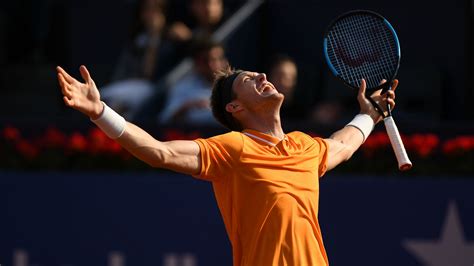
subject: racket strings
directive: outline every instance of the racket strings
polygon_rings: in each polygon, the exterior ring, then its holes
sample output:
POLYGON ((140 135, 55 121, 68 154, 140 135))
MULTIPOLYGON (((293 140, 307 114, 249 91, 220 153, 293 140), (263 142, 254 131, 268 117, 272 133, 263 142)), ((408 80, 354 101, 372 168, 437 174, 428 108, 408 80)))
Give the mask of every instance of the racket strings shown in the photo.
MULTIPOLYGON (((365 38, 361 41, 357 42, 357 39, 353 43, 358 44, 354 51, 361 53, 366 57, 371 57, 367 55, 369 55, 373 58, 365 58, 370 62, 375 58, 372 57, 380 57, 381 50, 379 45, 373 42, 373 37, 375 36, 370 36, 369 28, 371 25, 371 21, 365 20, 359 18, 356 20, 352 20, 351 25, 360 29, 357 33, 357 36, 364 36, 364 30, 367 32, 365 38)), ((383 61, 380 60, 377 62, 381 64, 366 64, 366 71, 368 75, 368 80, 370 88, 371 87, 377 86, 379 81, 383 78, 384 70, 386 66, 383 61)), ((364 68, 358 68, 356 72, 358 77, 364 74, 364 68)), ((372 34, 377 34, 381 31, 378 27, 376 28, 372 28, 372 34)), ((360 79, 358 78, 357 81, 360 79)))
MULTIPOLYGON (((372 54, 372 56, 380 56, 380 50, 376 43, 372 45, 370 42, 373 36, 365 36, 366 38, 361 39, 360 41, 354 40, 360 36, 364 36, 364 30, 368 32, 367 28, 371 26, 370 21, 358 19, 349 20, 350 25, 353 29, 357 29, 357 31, 352 31, 351 39, 356 41, 349 43, 353 45, 349 46, 353 58, 361 55, 362 53, 362 59, 364 59, 363 57, 368 57, 368 55, 372 54)), ((382 65, 377 68, 374 64, 368 64, 366 67, 366 71, 369 75, 377 78, 376 83, 381 79, 383 74, 380 70, 387 67, 387 65, 382 65)), ((356 68, 355 73, 359 76, 365 73, 363 68, 356 68)), ((380 30, 372 28, 373 33, 372 34, 380 32, 380 30)), ((375 86, 378 84, 370 84, 370 86, 375 86)), ((371 58, 364 58, 367 60, 371 60, 371 58)), ((384 63, 383 61, 379 61, 379 63, 384 63)), ((370 83, 374 81, 369 79, 370 83)), ((359 82, 358 78, 355 82, 359 82)))
POLYGON ((335 23, 333 27, 328 33, 328 56, 331 62, 342 78, 352 85, 358 87, 362 78, 366 79, 367 84, 369 88, 373 88, 377 87, 382 79, 390 80, 394 75, 398 66, 399 57, 397 44, 392 32, 389 30, 382 19, 372 16, 361 14, 347 17, 335 23))

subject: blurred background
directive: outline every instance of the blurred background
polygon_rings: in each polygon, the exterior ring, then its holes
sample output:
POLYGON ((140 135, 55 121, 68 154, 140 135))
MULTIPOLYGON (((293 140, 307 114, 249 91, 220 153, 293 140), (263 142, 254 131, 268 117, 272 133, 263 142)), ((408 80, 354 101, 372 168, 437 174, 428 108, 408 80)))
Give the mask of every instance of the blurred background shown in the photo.
POLYGON ((355 9, 366 9, 378 12, 387 18, 397 31, 402 52, 395 118, 414 166, 410 171, 400 172, 384 129, 381 123, 352 159, 326 175, 321 182, 320 222, 331 265, 474 265, 474 114, 471 101, 474 95, 473 0, 434 1, 394 1, 226 0, 35 0, 12 0, 0 2, 0 88, 3 100, 0 111, 0 264, 17 266, 36 265, 162 265, 166 266, 231 265, 231 248, 209 184, 189 177, 150 167, 137 160, 93 126, 87 117, 65 107, 57 84, 55 67, 59 65, 79 79, 79 65, 86 65, 107 104, 160 140, 189 139, 213 136, 227 131, 212 119, 208 106, 213 72, 229 62, 235 68, 263 72, 286 97, 282 112, 284 131, 300 130, 315 136, 326 137, 346 124, 358 111, 355 93, 331 75, 323 59, 322 42, 325 29, 340 13, 355 9))

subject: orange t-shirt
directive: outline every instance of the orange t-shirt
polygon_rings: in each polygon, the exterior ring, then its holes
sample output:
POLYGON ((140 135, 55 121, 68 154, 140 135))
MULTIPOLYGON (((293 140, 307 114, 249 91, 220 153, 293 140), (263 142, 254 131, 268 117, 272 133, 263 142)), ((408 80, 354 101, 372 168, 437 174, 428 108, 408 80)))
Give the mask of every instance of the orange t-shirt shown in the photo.
POLYGON ((327 143, 319 138, 313 138, 301 132, 293 132, 286 135, 284 140, 253 130, 245 130, 241 132, 232 132, 207 139, 198 139, 194 141, 200 146, 202 166, 197 178, 212 181, 215 196, 229 237, 233 248, 233 264, 237 266, 241 265, 256 266, 281 265, 309 265, 313 266, 329 265, 323 242, 318 219, 319 178, 323 175, 326 169, 327 153, 327 143))

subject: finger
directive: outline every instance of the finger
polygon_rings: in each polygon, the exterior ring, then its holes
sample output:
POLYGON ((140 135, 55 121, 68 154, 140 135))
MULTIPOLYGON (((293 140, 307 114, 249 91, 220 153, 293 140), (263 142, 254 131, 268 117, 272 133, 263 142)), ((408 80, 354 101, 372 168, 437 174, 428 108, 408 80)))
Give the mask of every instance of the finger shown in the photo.
POLYGON ((63 100, 67 106, 72 107, 74 106, 74 102, 73 100, 68 98, 69 97, 64 96, 63 99, 63 100))
POLYGON ((62 93, 67 96, 70 97, 72 96, 72 92, 71 85, 66 82, 62 74, 58 73, 58 79, 61 89, 62 93))
MULTIPOLYGON (((376 91, 372 94, 375 95, 381 95, 383 91, 383 89, 380 89, 376 91)), ((382 85, 388 81, 386 79, 382 79, 379 83, 379 85, 382 85)))
POLYGON ((67 97, 69 98, 73 98, 71 97, 73 96, 71 91, 66 89, 66 87, 62 87, 61 90, 62 94, 67 97))
POLYGON ((84 65, 81 65, 79 70, 80 70, 81 75, 85 82, 87 83, 91 83, 92 80, 88 70, 87 69, 84 65))
POLYGON ((60 73, 57 74, 59 83, 61 87, 67 87, 65 86, 70 85, 65 79, 64 75, 63 75, 60 73))
POLYGON ((398 79, 394 79, 392 82, 391 90, 394 91, 395 91, 395 90, 397 87, 399 83, 398 79))
POLYGON ((395 101, 392 99, 387 99, 387 102, 391 107, 392 110, 395 105, 395 101))
POLYGON ((64 79, 63 75, 62 74, 58 72, 57 75, 58 82, 61 88, 63 88, 65 86, 66 82, 64 79))
POLYGON ((366 87, 366 83, 365 79, 362 79, 361 82, 358 93, 358 96, 357 96, 359 100, 364 100, 365 98, 366 87))
POLYGON ((70 93, 71 89, 69 86, 70 86, 66 81, 63 75, 59 73, 58 74, 58 78, 59 84, 64 94, 64 91, 69 91, 70 93))
POLYGON ((387 97, 390 99, 395 99, 395 93, 391 90, 389 91, 387 91, 387 97))
POLYGON ((73 83, 78 81, 72 77, 63 69, 59 66, 56 67, 58 68, 56 68, 58 72, 59 73, 63 75, 66 81, 70 82, 68 83, 73 83))

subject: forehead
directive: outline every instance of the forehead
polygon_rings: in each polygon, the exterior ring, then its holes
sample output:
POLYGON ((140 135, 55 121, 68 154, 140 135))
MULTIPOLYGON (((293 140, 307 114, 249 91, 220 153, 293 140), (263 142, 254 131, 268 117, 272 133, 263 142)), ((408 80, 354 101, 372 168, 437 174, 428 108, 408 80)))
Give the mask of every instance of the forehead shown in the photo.
POLYGON ((224 54, 224 49, 220 46, 215 46, 211 48, 207 53, 213 55, 217 55, 215 54, 221 55, 219 54, 224 54))
POLYGON ((296 72, 296 66, 293 62, 289 61, 284 61, 274 66, 271 70, 271 72, 296 72))

